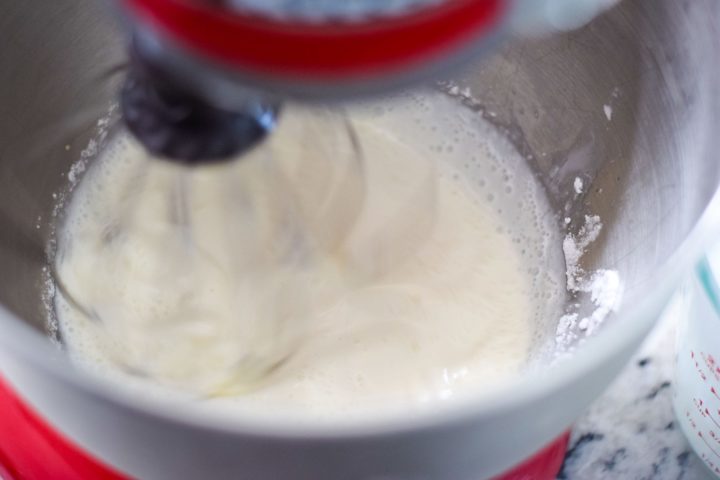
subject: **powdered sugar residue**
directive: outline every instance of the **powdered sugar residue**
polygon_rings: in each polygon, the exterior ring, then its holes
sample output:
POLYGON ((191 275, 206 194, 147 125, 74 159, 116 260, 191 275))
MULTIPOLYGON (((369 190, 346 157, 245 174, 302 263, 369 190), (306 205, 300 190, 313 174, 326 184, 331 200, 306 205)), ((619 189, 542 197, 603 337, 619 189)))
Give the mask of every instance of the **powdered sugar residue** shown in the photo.
POLYGON ((611 121, 612 119, 613 109, 611 105, 607 104, 606 104, 604 105, 603 106, 603 110, 605 115, 607 119, 607 121, 611 121))
POLYGON ((580 177, 576 177, 573 184, 574 190, 577 195, 579 195, 583 193, 583 189, 584 185, 583 179, 580 177))
POLYGON ((600 269, 590 272, 585 271, 581 265, 581 260, 590 245, 596 241, 602 229, 602 223, 598 215, 585 215, 583 224, 576 234, 568 233, 563 240, 563 251, 565 256, 566 268, 567 289, 578 301, 570 305, 572 309, 560 318, 556 332, 556 343, 560 353, 569 353, 579 341, 594 333, 610 313, 618 309, 622 296, 622 284, 619 273, 615 270, 605 269, 600 269), (585 314, 579 313, 583 303, 581 297, 583 293, 590 296, 585 306, 590 311, 585 314))
POLYGON ((584 318, 579 324, 579 328, 584 331, 585 335, 592 335, 608 315, 619 307, 622 293, 622 286, 618 272, 614 270, 596 270, 582 286, 584 292, 590 293, 592 303, 596 308, 589 316, 584 318))
POLYGON ((585 273, 580 266, 580 260, 590 244, 594 242, 598 237, 602 228, 602 224, 599 216, 595 215, 586 215, 584 224, 576 235, 568 233, 563 240, 563 250, 566 262, 567 289, 572 293, 580 291, 581 286, 585 273))
POLYGON ((561 317, 558 323, 556 334, 556 343, 559 345, 566 345, 572 343, 576 337, 574 332, 577 327, 578 313, 569 313, 561 317))
MULTIPOLYGON (((96 157, 107 138, 113 123, 113 119, 118 110, 118 103, 111 103, 106 114, 101 118, 97 120, 96 127, 93 138, 89 140, 88 144, 80 153, 79 159, 71 165, 67 173, 68 183, 59 191, 52 194, 54 204, 49 223, 51 230, 47 247, 47 257, 54 262, 57 243, 56 228, 65 205, 70 194, 77 185, 91 160, 96 157)), ((41 299, 48 321, 46 327, 51 340, 60 346, 58 324, 55 315, 54 301, 56 293, 56 285, 52 273, 52 269, 48 266, 43 266, 42 274, 43 289, 41 299)), ((39 216, 36 228, 40 228, 40 223, 43 219, 39 216)), ((71 147, 69 144, 63 147, 65 151, 70 151, 71 147)))

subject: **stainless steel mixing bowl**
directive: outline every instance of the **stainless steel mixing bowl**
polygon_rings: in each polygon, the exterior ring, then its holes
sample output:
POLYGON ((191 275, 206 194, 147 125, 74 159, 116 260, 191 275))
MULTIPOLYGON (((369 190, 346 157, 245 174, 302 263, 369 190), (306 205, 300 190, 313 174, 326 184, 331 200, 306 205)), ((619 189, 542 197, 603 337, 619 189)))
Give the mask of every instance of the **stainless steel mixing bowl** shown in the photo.
POLYGON ((246 419, 225 419, 181 405, 131 396, 102 384, 74 368, 47 337, 42 303, 44 255, 55 194, 65 185, 68 169, 92 136, 96 120, 105 113, 120 79, 110 71, 123 61, 124 42, 101 4, 94 0, 0 0, 0 329, 0 363, 2 374, 54 425, 92 453, 138 478, 366 479, 370 478, 467 480, 494 475, 534 451, 568 427, 613 378, 654 323, 676 281, 720 225, 720 166, 716 151, 720 129, 720 1, 628 0, 580 31, 529 41, 516 40, 461 75, 497 124, 505 125, 523 154, 529 155, 561 216, 599 213, 605 226, 586 263, 618 270, 626 286, 622 308, 568 361, 476 401, 425 414, 346 425, 312 427, 246 419), (578 174, 591 186, 577 199, 571 184, 578 174))

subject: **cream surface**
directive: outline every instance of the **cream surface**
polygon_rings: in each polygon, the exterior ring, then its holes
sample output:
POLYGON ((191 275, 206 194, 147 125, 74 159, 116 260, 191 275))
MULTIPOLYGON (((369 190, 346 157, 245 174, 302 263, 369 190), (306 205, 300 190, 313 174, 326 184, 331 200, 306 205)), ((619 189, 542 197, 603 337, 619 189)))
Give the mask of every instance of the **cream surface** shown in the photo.
POLYGON ((538 273, 548 246, 547 211, 528 171, 503 171, 502 151, 469 125, 456 131, 457 149, 433 143, 436 129, 423 119, 437 117, 423 102, 403 101, 398 108, 356 110, 349 117, 362 151, 362 161, 355 155, 341 116, 288 109, 271 143, 240 162, 189 172, 160 162, 151 163, 132 140, 121 134, 113 139, 74 191, 59 238, 57 272, 84 312, 57 296, 56 315, 63 340, 74 360, 122 382, 138 377, 245 411, 296 411, 324 417, 432 404, 469 392, 487 391, 518 375, 528 363, 554 293, 544 294, 560 284, 538 273), (281 359, 280 366, 262 378, 255 373, 281 359))

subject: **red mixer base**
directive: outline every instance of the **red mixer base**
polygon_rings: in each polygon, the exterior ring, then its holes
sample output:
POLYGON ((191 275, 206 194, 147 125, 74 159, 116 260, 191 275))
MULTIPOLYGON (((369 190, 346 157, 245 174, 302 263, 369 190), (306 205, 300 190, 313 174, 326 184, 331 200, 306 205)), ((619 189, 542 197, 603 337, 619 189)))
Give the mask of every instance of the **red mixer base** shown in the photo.
POLYGON ((567 449, 570 436, 570 432, 566 432, 534 455, 509 471, 499 476, 491 480, 555 480, 562 466, 567 449))
MULTIPOLYGON (((35 412, 23 403, 6 382, 0 378, 0 478, 7 480, 124 480, 131 478, 94 459, 69 440, 55 431, 35 412)), ((570 434, 565 434, 517 467, 493 480, 554 480, 561 466, 570 434)))

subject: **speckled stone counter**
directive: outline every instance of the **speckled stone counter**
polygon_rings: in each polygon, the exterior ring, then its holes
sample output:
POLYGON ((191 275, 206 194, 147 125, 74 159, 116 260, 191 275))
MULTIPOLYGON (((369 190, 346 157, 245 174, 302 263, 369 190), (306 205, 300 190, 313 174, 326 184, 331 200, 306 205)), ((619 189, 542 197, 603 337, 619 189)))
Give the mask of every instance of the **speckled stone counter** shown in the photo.
POLYGON ((692 451, 683 434, 678 427, 672 410, 673 366, 676 326, 679 319, 671 306, 661 320, 654 331, 619 378, 576 424, 563 468, 558 478, 564 480, 626 479, 639 480, 709 480, 715 478, 692 451))

